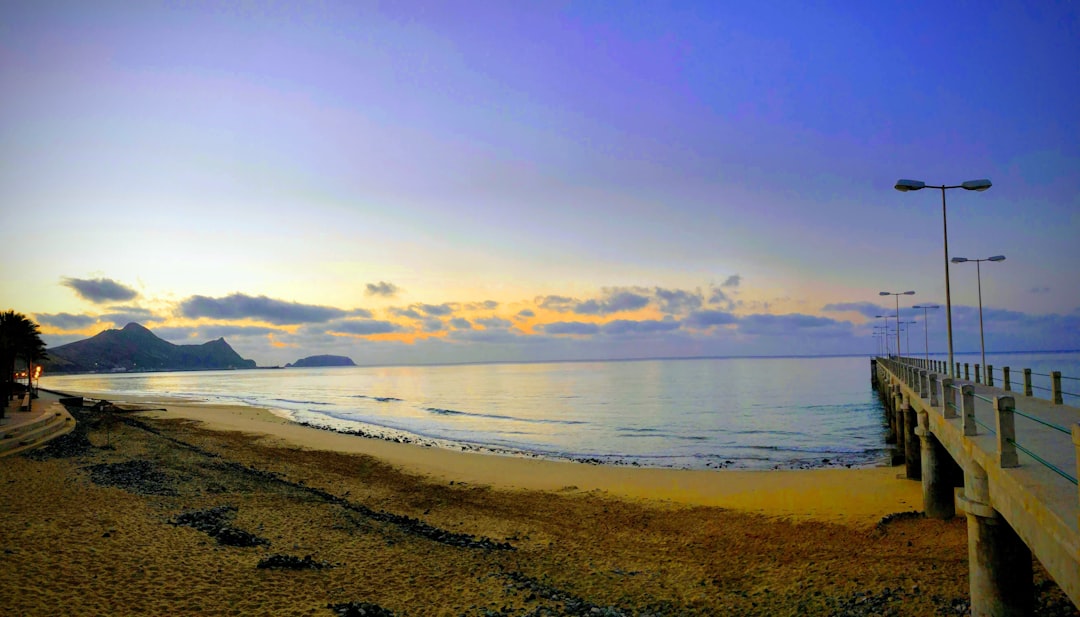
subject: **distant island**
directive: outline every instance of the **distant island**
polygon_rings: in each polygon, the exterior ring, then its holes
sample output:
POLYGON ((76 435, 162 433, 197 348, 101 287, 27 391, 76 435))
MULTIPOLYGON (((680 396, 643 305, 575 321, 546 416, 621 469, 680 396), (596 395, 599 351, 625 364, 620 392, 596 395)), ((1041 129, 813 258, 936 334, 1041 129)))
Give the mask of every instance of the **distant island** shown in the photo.
POLYGON ((122 330, 108 329, 90 338, 47 349, 48 360, 42 364, 49 373, 126 372, 198 370, 233 369, 256 369, 256 361, 243 358, 222 338, 197 345, 176 345, 158 337, 145 327, 136 323, 129 323, 122 330))
POLYGON ((328 367, 347 366, 356 366, 352 359, 344 356, 328 355, 315 355, 300 359, 291 364, 285 364, 286 368, 328 367))

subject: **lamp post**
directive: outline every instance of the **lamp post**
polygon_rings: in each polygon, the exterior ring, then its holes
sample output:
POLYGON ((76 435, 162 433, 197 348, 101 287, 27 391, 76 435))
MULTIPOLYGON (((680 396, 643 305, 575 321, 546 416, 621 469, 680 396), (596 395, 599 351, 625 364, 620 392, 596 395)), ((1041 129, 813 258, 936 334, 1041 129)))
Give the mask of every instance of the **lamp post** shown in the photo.
POLYGON ((888 337, 887 338, 888 330, 888 320, 890 316, 884 315, 876 315, 875 318, 881 318, 885 319, 883 336, 885 339, 885 354, 887 358, 889 356, 889 352, 888 337))
POLYGON ((893 187, 897 190, 903 192, 920 190, 924 188, 933 188, 940 189, 942 193, 942 203, 944 246, 945 280, 946 308, 948 343, 949 375, 955 378, 951 308, 947 224, 945 191, 949 189, 961 188, 981 192, 988 189, 993 185, 989 179, 983 179, 967 181, 959 185, 950 186, 946 185, 937 186, 929 185, 922 181, 906 179, 899 179, 893 187))
MULTIPOLYGON (((904 328, 905 334, 905 344, 909 355, 911 354, 910 343, 910 327, 904 328)), ((909 321, 899 322, 907 326, 913 325, 918 322, 913 320, 914 321, 909 321)))
POLYGON ((923 309, 924 313, 924 333, 925 355, 926 362, 929 364, 928 357, 928 341, 927 318, 927 310, 940 308, 940 305, 916 305, 912 308, 919 309, 923 309))
POLYGON ((878 351, 879 355, 883 354, 887 357, 888 356, 887 347, 887 325, 880 325, 878 326, 874 326, 874 333, 875 337, 878 337, 878 351))
POLYGON ((980 264, 985 261, 996 262, 1004 261, 1006 259, 1004 255, 998 255, 983 259, 970 259, 962 257, 956 257, 952 259, 952 263, 956 263, 975 262, 977 267, 977 277, 979 310, 980 338, 982 367, 984 371, 986 370, 985 349, 981 292, 981 269, 980 264))
POLYGON ((900 329, 899 323, 899 295, 914 295, 916 291, 893 292, 881 291, 878 295, 885 296, 896 296, 896 310, 897 332, 896 340, 898 356, 900 355, 900 337, 899 333, 900 329))

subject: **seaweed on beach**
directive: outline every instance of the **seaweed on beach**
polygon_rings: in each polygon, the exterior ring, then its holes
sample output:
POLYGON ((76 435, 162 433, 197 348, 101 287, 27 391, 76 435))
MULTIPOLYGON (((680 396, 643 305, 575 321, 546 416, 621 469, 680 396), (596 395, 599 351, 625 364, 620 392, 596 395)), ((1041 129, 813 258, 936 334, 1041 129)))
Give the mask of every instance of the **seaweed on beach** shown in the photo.
POLYGON ((327 608, 334 612, 338 617, 394 617, 395 613, 390 610, 369 602, 349 602, 347 603, 328 604, 327 608))
POLYGON ((202 510, 192 510, 183 512, 175 517, 170 523, 174 525, 188 526, 208 534, 217 540, 219 544, 240 547, 251 547, 271 544, 268 540, 259 537, 246 531, 228 525, 237 510, 234 506, 224 505, 202 510))
POLYGON ((302 558, 296 556, 281 554, 274 554, 260 560, 256 567, 259 569, 277 569, 300 570, 311 569, 320 570, 326 568, 334 568, 335 564, 323 561, 315 561, 310 554, 302 558))
POLYGON ((174 496, 178 494, 173 485, 173 479, 148 460, 130 460, 117 463, 105 463, 89 466, 85 468, 90 474, 91 480, 96 484, 104 486, 113 486, 136 493, 146 495, 157 495, 174 496))
POLYGON ((274 473, 261 470, 231 461, 224 461, 218 464, 221 468, 253 476, 265 481, 281 484, 319 498, 326 502, 334 504, 378 522, 389 524, 408 534, 422 537, 440 543, 461 548, 489 550, 515 550, 511 544, 469 534, 453 532, 435 527, 417 518, 372 509, 364 505, 351 502, 344 498, 315 487, 311 487, 299 482, 293 482, 285 479, 274 473))
POLYGON ((884 532, 889 524, 896 521, 903 520, 920 519, 925 518, 925 514, 920 511, 915 511, 911 511, 892 513, 886 515, 876 524, 875 528, 877 531, 884 532))
POLYGON ((61 458, 70 458, 83 456, 92 451, 93 447, 88 438, 88 428, 83 422, 76 422, 73 431, 51 440, 42 446, 23 453, 24 457, 31 460, 40 461, 61 458))

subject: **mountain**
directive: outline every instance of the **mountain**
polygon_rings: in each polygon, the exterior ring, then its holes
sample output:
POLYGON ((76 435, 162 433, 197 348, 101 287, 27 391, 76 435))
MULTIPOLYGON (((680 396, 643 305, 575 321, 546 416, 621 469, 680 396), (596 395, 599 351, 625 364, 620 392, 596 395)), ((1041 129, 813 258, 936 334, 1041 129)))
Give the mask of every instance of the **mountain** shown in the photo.
POLYGON ((148 329, 138 323, 130 323, 121 330, 108 329, 90 338, 47 349, 49 359, 45 364, 46 369, 53 373, 76 372, 109 372, 256 368, 255 361, 241 358, 222 338, 199 345, 175 345, 156 336, 148 329))
POLYGON ((292 364, 287 364, 286 367, 300 368, 307 367, 324 367, 347 366, 356 366, 352 359, 344 356, 326 355, 316 355, 303 358, 298 360, 292 364))

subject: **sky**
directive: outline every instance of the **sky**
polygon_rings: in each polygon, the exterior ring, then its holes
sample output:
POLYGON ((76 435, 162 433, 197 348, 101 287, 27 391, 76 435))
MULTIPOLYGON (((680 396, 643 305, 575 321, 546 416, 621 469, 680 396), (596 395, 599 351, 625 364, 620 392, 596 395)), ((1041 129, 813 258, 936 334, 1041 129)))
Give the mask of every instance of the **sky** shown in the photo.
POLYGON ((746 355, 871 354, 881 349, 874 332, 900 307, 904 352, 945 351, 945 263, 941 190, 895 191, 900 177, 942 186, 987 177, 994 185, 985 192, 946 190, 949 257, 1007 256, 1003 262, 951 265, 952 316, 956 351, 979 350, 979 280, 988 352, 1080 349, 1080 9, 1075 2, 303 2, 8 2, 0 7, 0 304, 36 319, 50 347, 138 321, 174 344, 196 344, 223 337, 243 356, 270 367, 315 354, 346 354, 360 365, 746 355))

